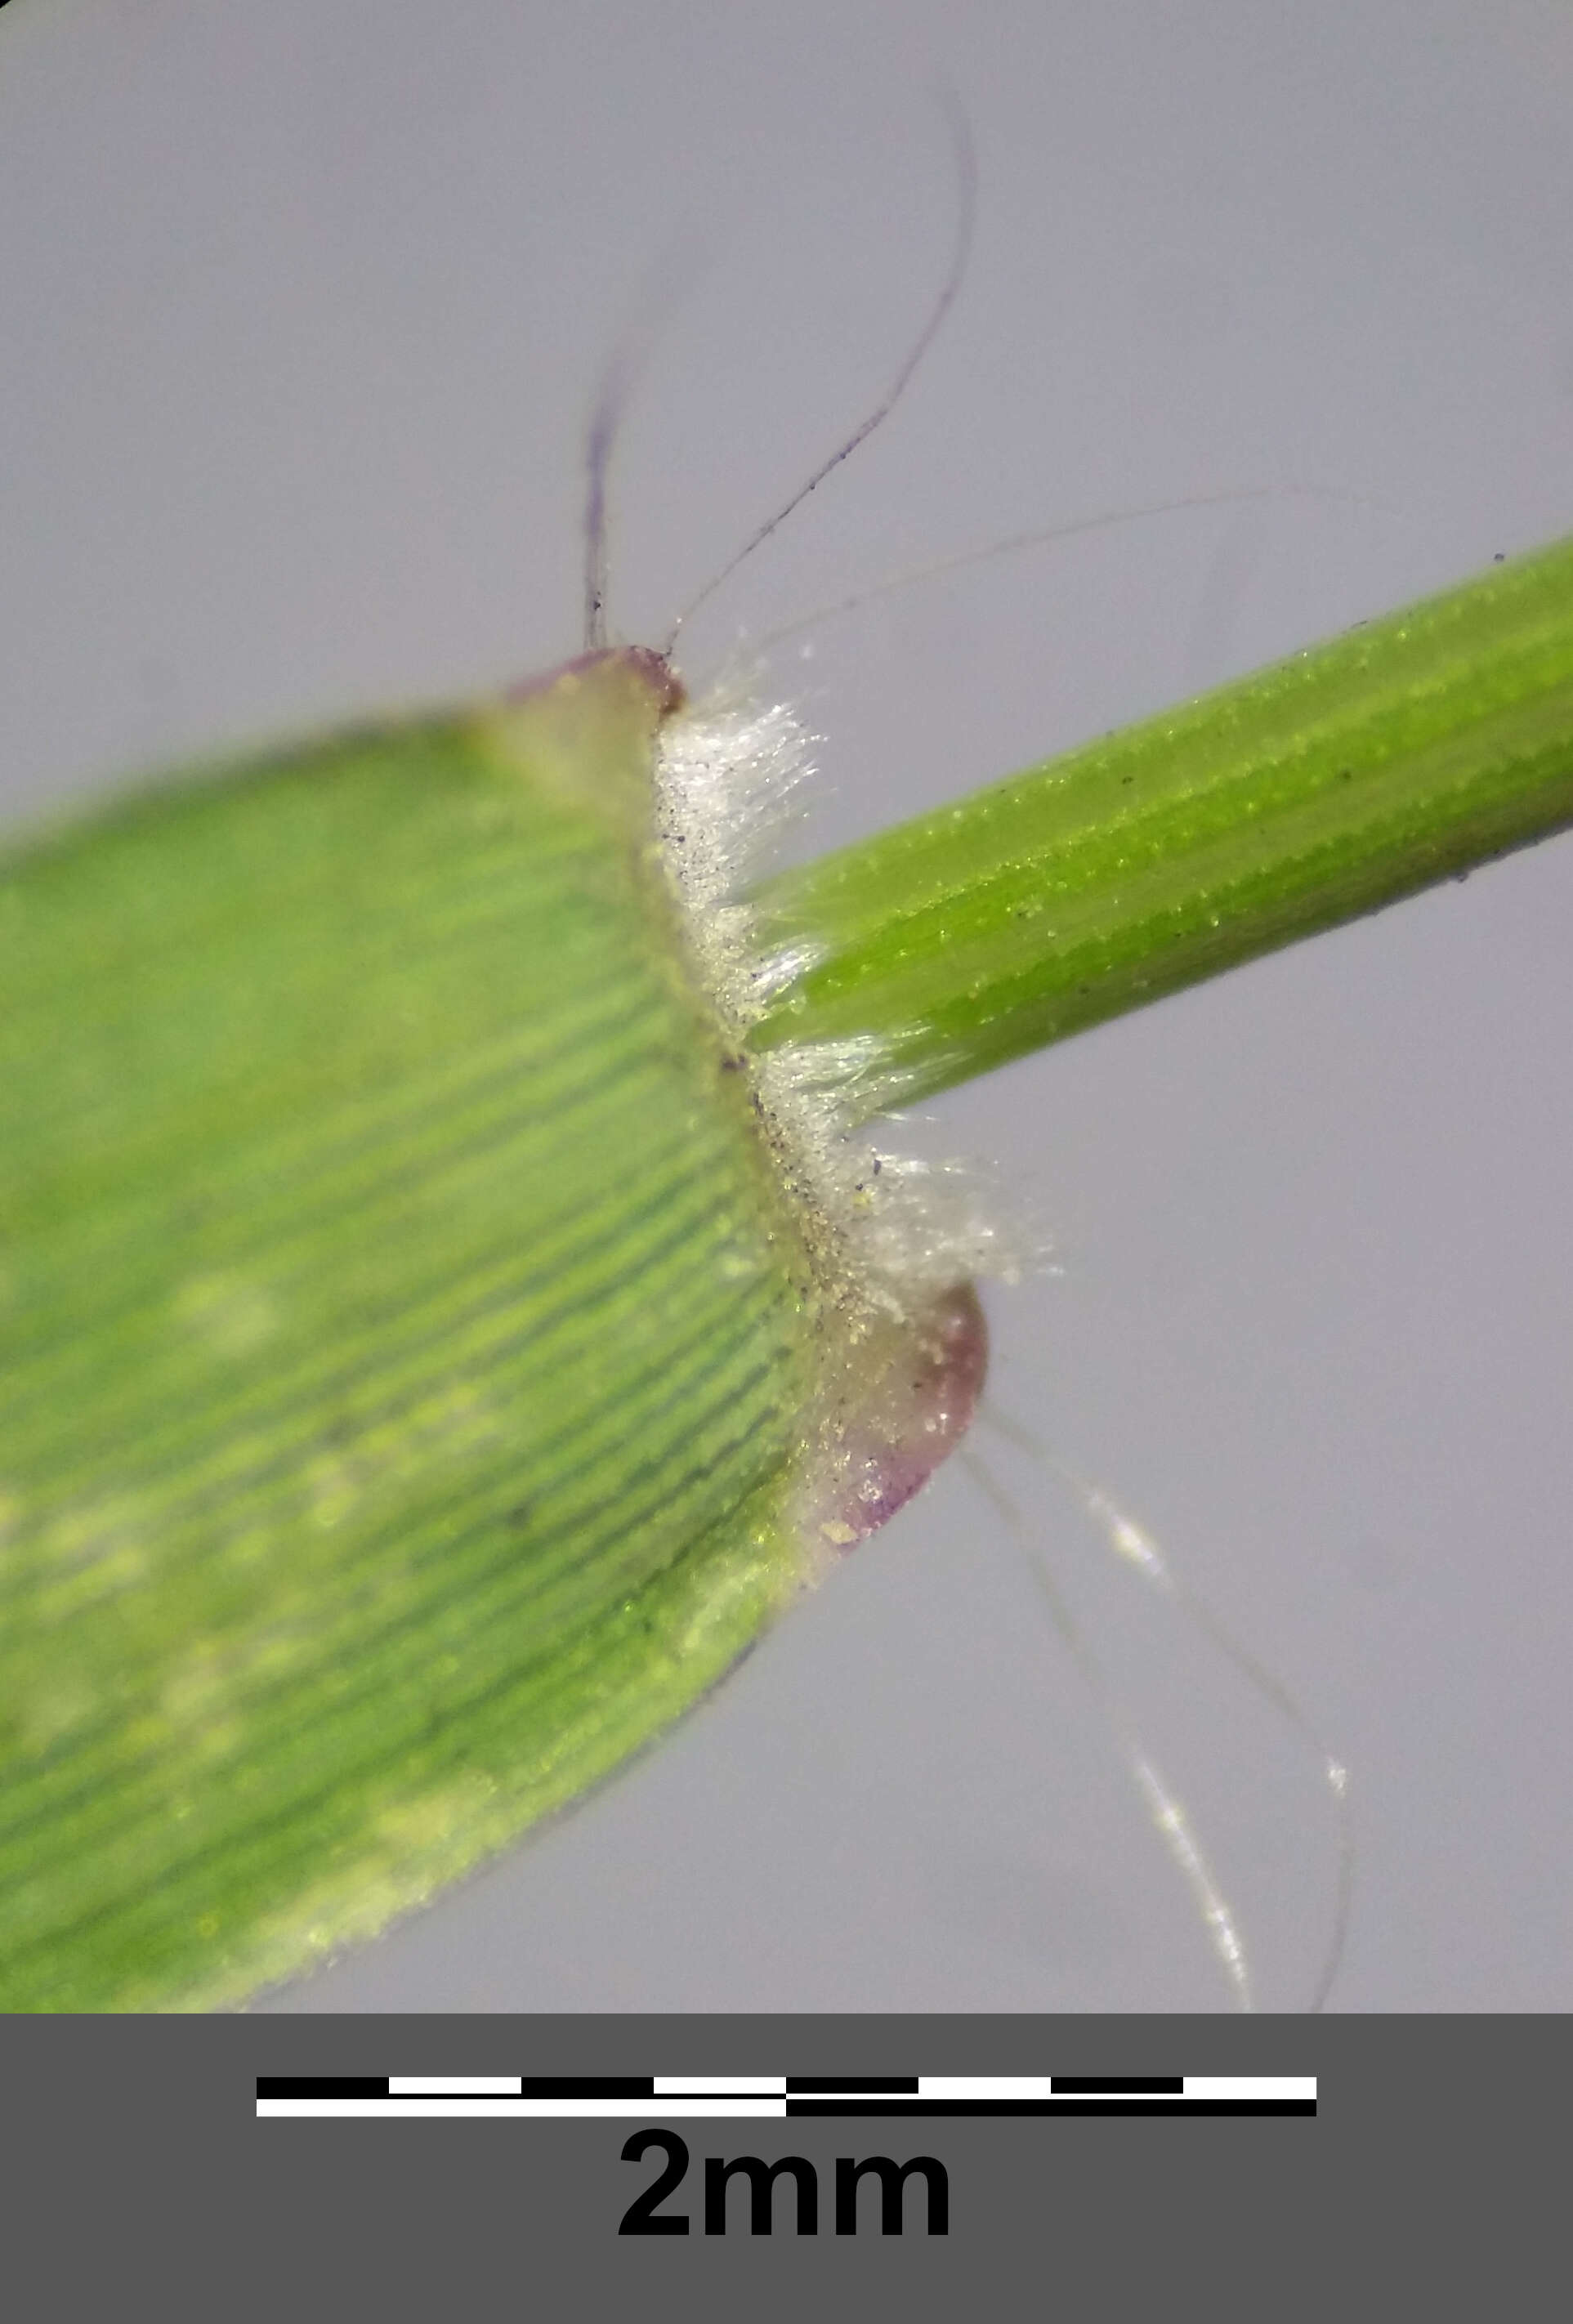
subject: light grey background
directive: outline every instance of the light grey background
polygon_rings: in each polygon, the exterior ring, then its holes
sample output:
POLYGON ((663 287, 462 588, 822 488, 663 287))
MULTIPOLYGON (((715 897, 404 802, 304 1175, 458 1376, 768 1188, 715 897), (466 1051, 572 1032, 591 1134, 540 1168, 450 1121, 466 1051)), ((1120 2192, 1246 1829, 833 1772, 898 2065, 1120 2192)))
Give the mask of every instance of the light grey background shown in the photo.
MULTIPOLYGON (((127 770, 387 704, 454 696, 545 666, 577 643, 577 441, 599 365, 664 275, 681 289, 621 447, 613 620, 649 639, 862 410, 899 361, 945 261, 954 195, 931 86, 952 82, 973 122, 982 180, 977 252, 957 313, 904 407, 693 629, 684 659, 701 678, 750 632, 928 558, 1097 510, 1266 482, 1283 493, 986 565, 825 625, 774 666, 825 739, 817 844, 876 825, 1573 527, 1573 14, 1560 0, 1312 0, 1295 9, 1093 0, 1007 5, 391 5, 391 0, 16 0, 0 14, 0 678, 7 817, 107 788, 127 770)), ((991 1297, 998 1400, 1136 1509, 1353 1766, 1361 1835, 1356 1917, 1333 2005, 1348 2010, 1564 2008, 1573 2000, 1573 1589, 1568 1552, 1570 844, 1566 840, 1020 1065, 936 1107, 931 1150, 995 1157, 1006 1210, 1050 1222, 1062 1272, 991 1297)), ((1179 2009, 1225 2006, 1218 1969, 1004 1526, 957 1468, 772 1637, 710 1706, 592 1803, 428 1914, 271 2006, 296 2008, 1179 2009)), ((1328 1819, 1313 1766, 1207 1651, 1106 1570, 1056 1489, 1008 1452, 997 1458, 1199 1821, 1244 1923, 1265 2006, 1304 2001, 1330 1899, 1328 1819)))

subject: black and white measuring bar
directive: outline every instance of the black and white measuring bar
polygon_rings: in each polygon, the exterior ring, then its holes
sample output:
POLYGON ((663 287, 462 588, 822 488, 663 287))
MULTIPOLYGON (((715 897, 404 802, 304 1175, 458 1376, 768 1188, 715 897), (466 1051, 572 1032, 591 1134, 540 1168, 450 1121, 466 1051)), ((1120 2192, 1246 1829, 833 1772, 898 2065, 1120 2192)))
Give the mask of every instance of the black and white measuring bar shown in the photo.
POLYGON ((926 2076, 873 2078, 719 2075, 629 2077, 259 2077, 256 2085, 257 2116, 679 2119, 923 2116, 1045 2116, 1064 2114, 1311 2116, 1318 2110, 1315 2078, 1241 2077, 926 2076))

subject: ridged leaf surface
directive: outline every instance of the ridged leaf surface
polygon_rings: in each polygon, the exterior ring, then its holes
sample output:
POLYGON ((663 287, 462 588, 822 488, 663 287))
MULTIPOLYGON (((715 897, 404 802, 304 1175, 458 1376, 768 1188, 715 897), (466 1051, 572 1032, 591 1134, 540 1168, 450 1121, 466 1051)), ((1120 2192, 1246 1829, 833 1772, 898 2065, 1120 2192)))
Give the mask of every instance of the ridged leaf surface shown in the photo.
POLYGON ((715 1678, 793 1584, 794 1558, 777 1521, 805 1396, 803 1307, 746 1111, 689 993, 639 835, 653 717, 642 690, 599 673, 501 711, 372 731, 141 800, 0 868, 0 2005, 76 2008, 225 1997, 383 1919, 614 1763, 715 1678))

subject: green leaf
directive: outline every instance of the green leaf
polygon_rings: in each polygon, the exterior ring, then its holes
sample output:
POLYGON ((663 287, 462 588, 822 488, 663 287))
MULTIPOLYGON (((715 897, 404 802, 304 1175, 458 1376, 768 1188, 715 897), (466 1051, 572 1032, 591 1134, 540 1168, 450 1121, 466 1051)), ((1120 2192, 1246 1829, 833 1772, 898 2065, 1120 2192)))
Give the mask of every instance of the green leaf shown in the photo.
POLYGON ((812 1572, 861 1471, 837 1471, 851 1344, 865 1388, 904 1334, 863 1315, 832 1255, 810 1250, 685 962, 670 895, 650 860, 649 760, 667 680, 649 657, 607 656, 508 705, 354 734, 134 801, 0 867, 0 2005, 60 2010, 228 1999, 386 1920, 611 1767, 709 1686, 812 1572))
POLYGON ((751 935, 801 961, 760 1021, 724 991, 734 953, 683 916, 657 840, 652 756, 676 688, 653 655, 599 654, 500 703, 356 733, 151 793, 0 861, 0 2004, 31 2009, 213 2005, 373 1931, 614 1766, 709 1687, 777 1609, 917 1487, 966 1425, 984 1360, 979 1311, 936 1249, 904 1270, 869 1234, 870 1188, 838 1169, 838 1125, 873 1093, 934 1088, 1573 819, 1573 544, 1567 544, 765 888, 751 935), (814 1045, 853 1034, 885 1065, 851 1084, 816 1072, 814 1045))

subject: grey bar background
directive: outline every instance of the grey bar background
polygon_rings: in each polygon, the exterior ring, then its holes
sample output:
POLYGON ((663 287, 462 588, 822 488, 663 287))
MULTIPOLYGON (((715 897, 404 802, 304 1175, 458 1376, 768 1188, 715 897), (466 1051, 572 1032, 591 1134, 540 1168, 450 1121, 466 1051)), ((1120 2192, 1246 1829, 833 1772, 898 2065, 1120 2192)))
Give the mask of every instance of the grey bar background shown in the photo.
MULTIPOLYGON (((950 2237, 878 2237, 799 2239, 783 2228, 764 2246, 741 2232, 671 2239, 663 2255, 615 2233, 619 2216, 652 2172, 621 2161, 628 2124, 407 2125, 377 2136, 361 2124, 256 2123, 246 2096, 253 2063, 328 2057, 363 2067, 387 2047, 390 2029, 372 2019, 24 2020, 12 2033, 13 2089, 30 2089, 28 2200, 16 2207, 13 2244, 23 2266, 36 2252, 54 2282, 93 2297, 132 2265, 161 2268, 175 2313, 198 2312, 201 2292, 243 2255, 250 2308, 267 2314, 327 2281, 398 2317, 428 2314, 455 2282, 506 2299, 569 2266, 580 2292, 652 2297, 670 2283, 698 2315, 793 2316, 809 2290, 836 2315, 893 2288, 915 2318, 953 2316, 987 2269, 1006 2278, 1051 2267, 1060 2283, 1091 2278, 1123 2306, 1149 2306, 1175 2278, 1208 2283, 1224 2317, 1258 2312, 1261 2283, 1292 2277, 1307 2313, 1325 2311, 1348 2280, 1347 2236, 1311 2233, 1312 2222, 1335 2217, 1363 2252, 1363 2282, 1424 2283, 1430 2266, 1463 2281, 1534 2281, 1534 2249, 1549 2246, 1552 2160, 1504 2132, 1527 2080, 1548 2062, 1545 2030, 1453 2023, 1438 2031, 1406 2020, 1375 2025, 1074 2020, 1030 2029, 1056 2055, 1136 2063, 1208 2045, 1241 2065, 1309 2057, 1340 2094, 1338 2114, 1314 2123, 1089 2124, 944 2122, 919 2138, 899 2122, 685 2125, 691 2212, 705 2155, 804 2153, 828 2177, 838 2154, 934 2153, 951 2175, 950 2237), (81 2233, 81 2185, 95 2193, 94 2232, 81 2233), (182 2233, 171 2238, 170 2188, 180 2192, 182 2233), (1500 2218, 1513 2236, 1481 2235, 1500 2218)), ((838 2030, 830 2019, 659 2024, 558 2016, 528 2029, 543 2056, 599 2062, 682 2038, 686 2055, 781 2055, 781 2031, 810 2052, 838 2030)), ((977 2018, 870 2024, 869 2054, 922 2039, 949 2061, 1005 2060, 1024 2038, 1019 2022, 977 2018)), ((418 2064, 494 2060, 521 2029, 492 2018, 410 2019, 396 2030, 400 2049, 418 2064)))
MULTIPOLYGON (((1091 5, 519 6, 217 0, 15 0, 0 23, 0 659, 8 817, 93 795, 132 769, 393 703, 455 696, 548 663, 577 643, 576 443, 600 364, 662 275, 682 289, 630 418, 618 475, 614 619, 649 638, 863 408, 898 361, 944 260, 952 194, 928 85, 948 77, 972 117, 983 179, 978 250, 961 305, 906 407, 694 629, 684 659, 701 677, 749 632, 932 557, 1105 507, 1264 482, 1347 492, 1182 517, 980 569, 869 607, 773 666, 825 740, 818 845, 908 812, 1573 526, 1573 20, 1561 5, 1091 5)), ((1359 1789, 1360 1878, 1340 2009, 1565 2009, 1573 1997, 1568 1483, 1570 845, 1565 841, 1000 1074, 936 1108, 928 1150, 995 1157, 1005 1211, 1048 1222, 1063 1270, 990 1297, 999 1400, 1136 1509, 1337 1744, 1359 1789)), ((271 2006, 288 2010, 1212 2010, 1224 1997, 1192 1916, 989 1505, 957 1469, 760 1648, 713 1704, 588 1806, 428 1914, 271 2006)), ((1001 1453, 1199 1821, 1244 1921, 1265 2004, 1293 2008, 1309 1988, 1329 1892, 1325 1813, 1304 1761, 1215 1661, 1099 1569, 1069 1508, 1001 1453)))

